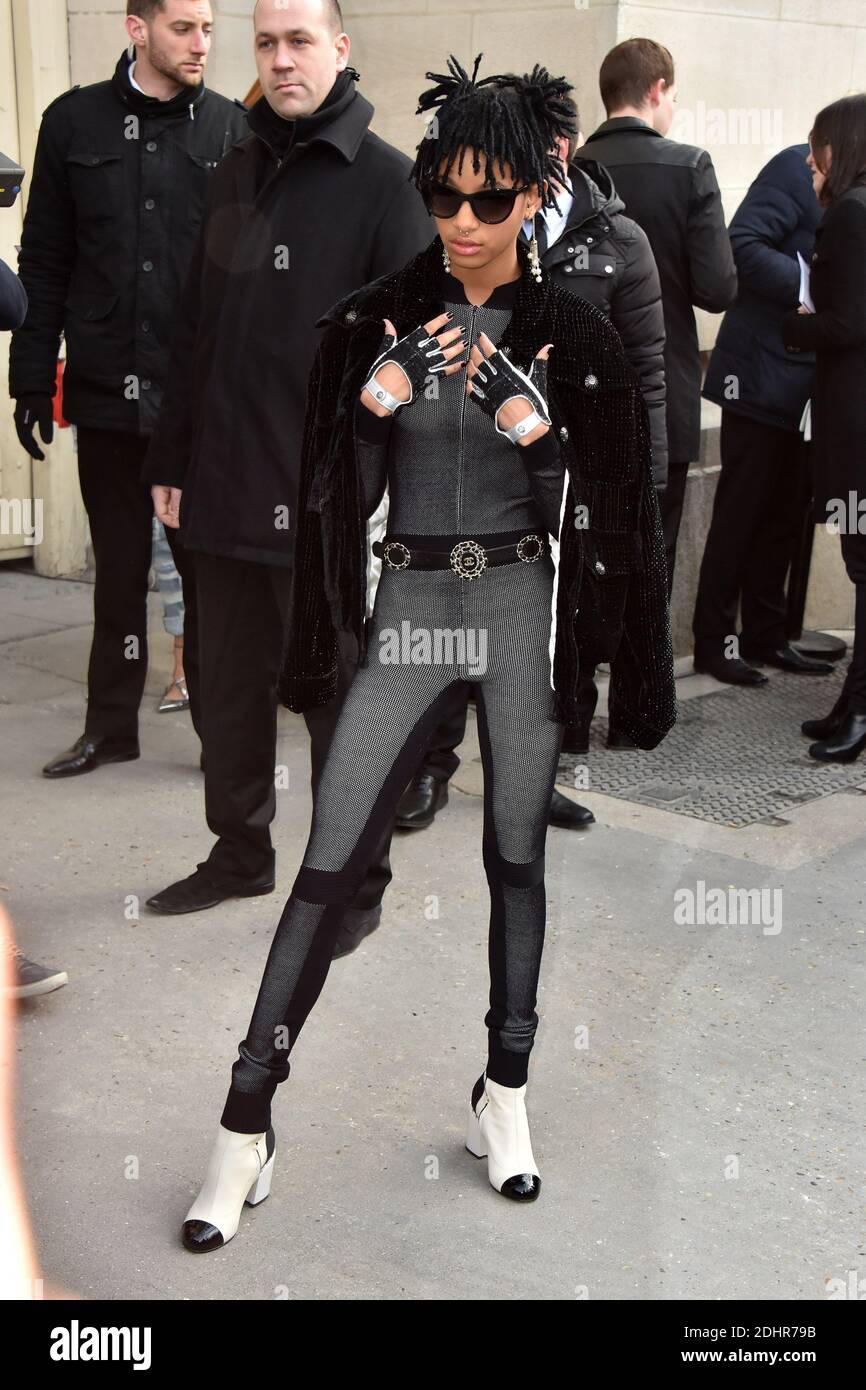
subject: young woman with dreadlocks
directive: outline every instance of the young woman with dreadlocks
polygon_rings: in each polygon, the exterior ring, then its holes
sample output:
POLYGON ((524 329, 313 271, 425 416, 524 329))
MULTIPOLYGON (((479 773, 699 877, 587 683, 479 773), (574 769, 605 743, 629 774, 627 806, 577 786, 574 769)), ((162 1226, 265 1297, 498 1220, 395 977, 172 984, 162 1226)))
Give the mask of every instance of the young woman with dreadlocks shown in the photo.
POLYGON ((511 1200, 532 1201, 541 1189, 524 1106, 528 1063, 538 1022, 535 1006, 545 924, 544 850, 549 807, 564 723, 573 717, 579 658, 611 661, 610 718, 640 747, 654 748, 675 720, 663 539, 652 477, 646 409, 615 332, 598 310, 553 284, 517 234, 546 198, 556 206, 549 179, 563 172, 550 150, 572 128, 565 81, 536 66, 531 75, 477 77, 481 54, 470 76, 454 58, 419 100, 419 112, 437 108, 411 172, 440 233, 409 265, 347 296, 316 324, 325 328, 308 386, 293 594, 281 683, 282 702, 297 712, 324 703, 335 693, 338 629, 355 631, 363 659, 339 719, 317 792, 307 848, 274 937, 246 1038, 241 1044, 205 1182, 183 1225, 183 1243, 194 1252, 217 1249, 235 1234, 243 1205, 267 1196, 275 1160, 270 1108, 276 1086, 289 1075, 289 1053, 324 984, 340 918, 455 686, 474 685, 484 772, 483 860, 491 896, 486 1066, 471 1092, 466 1148, 488 1161, 489 1182, 511 1200), (388 497, 385 541, 372 542, 368 524, 388 497), (409 629, 413 646, 395 655, 393 637, 409 629), (434 633, 459 640, 432 648, 434 633))

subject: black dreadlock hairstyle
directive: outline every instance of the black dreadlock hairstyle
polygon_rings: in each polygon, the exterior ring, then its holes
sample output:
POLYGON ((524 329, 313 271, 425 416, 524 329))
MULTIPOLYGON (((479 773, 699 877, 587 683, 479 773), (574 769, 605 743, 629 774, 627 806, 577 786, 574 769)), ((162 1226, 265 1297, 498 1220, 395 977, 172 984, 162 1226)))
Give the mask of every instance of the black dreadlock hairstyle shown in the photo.
POLYGON ((458 172, 462 167, 464 149, 473 150, 473 172, 480 170, 479 152, 485 156, 485 182, 494 187, 498 181, 492 166, 495 159, 510 166, 518 184, 536 184, 542 193, 542 206, 560 209, 553 192, 552 178, 564 183, 566 176, 561 160, 550 152, 559 135, 571 139, 577 132, 573 107, 565 99, 573 89, 564 77, 552 78, 547 69, 536 64, 530 74, 497 74, 475 81, 483 53, 478 53, 471 77, 452 54, 447 61, 451 74, 425 73, 438 84, 420 95, 416 114, 438 107, 420 143, 410 176, 419 189, 428 181, 439 177, 439 163, 446 161, 445 178, 459 153, 458 172))

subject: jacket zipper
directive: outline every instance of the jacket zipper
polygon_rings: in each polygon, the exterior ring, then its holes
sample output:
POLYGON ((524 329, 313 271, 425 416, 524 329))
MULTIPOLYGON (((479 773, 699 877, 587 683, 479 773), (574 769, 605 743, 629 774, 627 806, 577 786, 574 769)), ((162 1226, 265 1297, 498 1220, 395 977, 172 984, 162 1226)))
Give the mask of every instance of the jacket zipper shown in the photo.
MULTIPOLYGON (((461 406, 459 437, 458 488, 457 535, 462 534, 462 496, 464 445, 464 416, 467 398, 464 379, 464 387, 461 406)), ((474 338, 475 322, 479 306, 473 306, 471 315, 470 330, 468 341, 470 351, 474 338)))

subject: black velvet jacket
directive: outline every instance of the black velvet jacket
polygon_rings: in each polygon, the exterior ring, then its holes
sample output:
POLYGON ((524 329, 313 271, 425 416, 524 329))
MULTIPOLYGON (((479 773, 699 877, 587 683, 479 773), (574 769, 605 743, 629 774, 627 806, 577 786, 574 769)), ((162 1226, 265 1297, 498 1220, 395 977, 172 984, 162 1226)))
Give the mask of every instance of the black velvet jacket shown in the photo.
MULTIPOLYGON (((557 718, 569 723, 577 720, 576 691, 579 663, 611 662, 610 725, 646 750, 655 747, 675 723, 676 710, 664 543, 653 477, 647 410, 617 334, 600 310, 554 284, 544 270, 539 284, 529 274, 527 248, 517 241, 522 271, 511 317, 498 345, 524 371, 544 344, 552 341, 547 382, 551 423, 569 475, 559 539, 553 680, 557 718)), ((293 588, 280 680, 281 702, 298 712, 326 703, 337 690, 337 629, 349 629, 358 639, 362 663, 366 662, 367 527, 355 453, 355 404, 379 349, 387 316, 401 336, 443 312, 436 272, 443 262, 439 236, 401 270, 384 276, 342 298, 316 324, 325 327, 309 381, 303 440, 293 588)))

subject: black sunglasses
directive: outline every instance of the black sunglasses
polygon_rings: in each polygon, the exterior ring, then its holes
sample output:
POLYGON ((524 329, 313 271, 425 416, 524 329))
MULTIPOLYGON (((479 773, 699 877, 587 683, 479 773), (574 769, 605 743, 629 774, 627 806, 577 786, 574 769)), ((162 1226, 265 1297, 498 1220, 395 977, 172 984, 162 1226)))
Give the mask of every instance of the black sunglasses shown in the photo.
POLYGON ((528 191, 530 185, 498 190, 483 190, 468 195, 437 181, 431 181, 421 191, 426 208, 432 216, 443 219, 450 219, 457 215, 464 202, 468 201, 476 220, 486 224, 496 224, 505 221, 512 213, 516 198, 522 193, 528 191))

